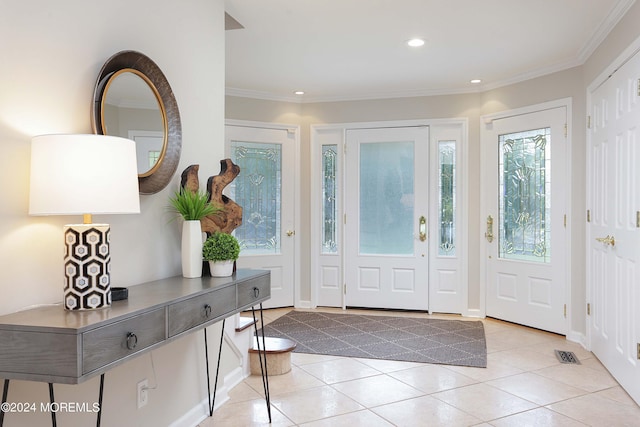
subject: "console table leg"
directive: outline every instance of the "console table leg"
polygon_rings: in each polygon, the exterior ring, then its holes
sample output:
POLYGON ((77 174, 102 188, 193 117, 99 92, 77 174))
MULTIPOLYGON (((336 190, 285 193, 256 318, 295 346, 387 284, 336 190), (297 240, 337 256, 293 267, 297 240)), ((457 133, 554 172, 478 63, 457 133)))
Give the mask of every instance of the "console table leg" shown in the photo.
POLYGON ((97 414, 97 418, 96 427, 100 427, 101 423, 102 405, 103 398, 104 384, 104 379, 105 375, 103 372, 100 377, 99 398, 98 402, 99 406, 99 409, 97 414))
POLYGON ((266 348, 264 330, 264 323, 262 302, 260 304, 260 318, 262 334, 262 352, 260 346, 260 339, 257 327, 257 322, 255 313, 255 309, 252 305, 252 312, 253 316, 257 347, 261 370, 263 385, 269 420, 270 424, 272 420, 270 404, 270 396, 268 380, 268 372, 267 365, 266 348))
MULTIPOLYGON (((7 399, 10 380, 5 378, 4 383, 2 399, 2 404, 6 403, 7 399)), ((2 427, 4 422, 4 418, 5 412, 2 410, 0 410, 0 427, 2 427)))
POLYGON ((207 335, 206 328, 204 328, 205 340, 205 353, 207 376, 208 402, 209 402, 209 416, 213 416, 213 410, 215 406, 215 401, 221 358, 222 346, 223 348, 224 333, 226 318, 222 322, 222 329, 219 347, 218 357, 215 377, 214 384, 213 396, 211 396, 210 387, 209 361, 208 354, 207 335))
POLYGON ((208 354, 207 329, 206 326, 203 330, 204 332, 205 359, 206 366, 207 380, 207 386, 208 398, 207 405, 209 409, 209 416, 211 417, 213 414, 213 409, 211 406, 211 402, 210 381, 209 366, 208 359, 209 361, 208 354))
POLYGON ((213 410, 215 406, 215 400, 217 388, 218 378, 221 359, 222 346, 223 346, 224 333, 226 318, 224 318, 222 324, 222 328, 221 332, 219 348, 217 364, 215 378, 213 397, 211 405, 211 413, 213 413, 213 410))
POLYGON ((51 407, 50 406, 51 411, 52 427, 57 427, 56 414, 54 410, 54 405, 55 401, 54 394, 53 383, 49 383, 49 391, 51 407))

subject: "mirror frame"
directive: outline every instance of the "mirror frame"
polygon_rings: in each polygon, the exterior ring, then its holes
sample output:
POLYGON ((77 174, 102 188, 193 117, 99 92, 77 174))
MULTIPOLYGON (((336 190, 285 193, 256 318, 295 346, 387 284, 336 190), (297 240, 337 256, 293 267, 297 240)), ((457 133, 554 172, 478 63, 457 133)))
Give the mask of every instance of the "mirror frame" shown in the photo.
POLYGON ((168 81, 158 66, 149 58, 140 52, 127 50, 119 52, 107 60, 100 71, 94 90, 91 115, 93 132, 97 134, 105 134, 105 128, 103 120, 103 111, 104 95, 112 79, 124 70, 132 71, 146 81, 156 96, 162 116, 165 131, 163 149, 163 154, 151 173, 139 175, 139 190, 141 194, 154 194, 166 187, 177 170, 180 158, 182 143, 182 135, 180 115, 176 101, 168 81))

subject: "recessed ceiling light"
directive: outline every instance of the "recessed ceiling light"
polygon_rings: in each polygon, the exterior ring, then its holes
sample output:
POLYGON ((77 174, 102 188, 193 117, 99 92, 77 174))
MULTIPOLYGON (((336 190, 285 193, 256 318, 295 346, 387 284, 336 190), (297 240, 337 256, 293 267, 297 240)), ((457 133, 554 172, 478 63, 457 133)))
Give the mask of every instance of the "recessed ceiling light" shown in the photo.
POLYGON ((407 45, 411 47, 420 47, 424 45, 425 43, 426 42, 422 39, 418 38, 415 38, 408 41, 407 40, 407 45))
POLYGON ((482 80, 480 79, 474 79, 469 81, 471 82, 470 83, 474 84, 478 84, 482 82, 482 80))
POLYGON ((299 95, 303 95, 306 93, 303 91, 295 91, 294 94, 299 95))

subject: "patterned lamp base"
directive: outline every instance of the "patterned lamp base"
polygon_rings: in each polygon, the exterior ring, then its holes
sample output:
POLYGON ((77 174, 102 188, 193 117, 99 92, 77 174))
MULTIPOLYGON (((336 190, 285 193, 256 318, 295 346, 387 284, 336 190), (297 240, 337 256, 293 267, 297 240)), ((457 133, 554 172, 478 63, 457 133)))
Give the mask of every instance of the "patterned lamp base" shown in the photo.
POLYGON ((77 310, 94 309, 111 306, 110 276, 110 255, 109 251, 110 229, 108 224, 74 224, 64 226, 65 252, 64 262, 65 268, 64 307, 69 310, 77 310))

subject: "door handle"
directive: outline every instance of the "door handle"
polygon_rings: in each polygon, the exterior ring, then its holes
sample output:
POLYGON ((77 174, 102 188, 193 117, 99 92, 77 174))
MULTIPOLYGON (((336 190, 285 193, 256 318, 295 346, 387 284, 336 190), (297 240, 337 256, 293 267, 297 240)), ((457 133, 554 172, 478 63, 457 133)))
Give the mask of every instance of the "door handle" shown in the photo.
POLYGON ((426 229, 426 220, 425 216, 420 216, 419 221, 419 239, 424 242, 427 238, 426 229))
POLYGON ((486 228, 485 237, 490 244, 493 240, 494 235, 493 234, 493 219, 491 215, 489 215, 486 220, 486 228))
POLYGON ((293 230, 288 230, 286 233, 288 237, 293 237, 291 236, 295 235, 295 231, 293 230))
POLYGON ((606 245, 611 245, 612 247, 615 246, 615 240, 614 236, 607 235, 606 237, 602 237, 596 238, 597 241, 605 244, 606 245))

